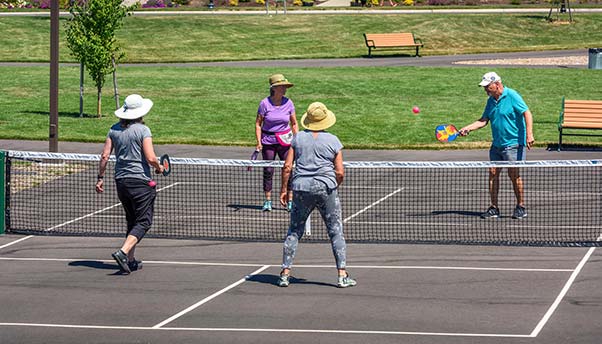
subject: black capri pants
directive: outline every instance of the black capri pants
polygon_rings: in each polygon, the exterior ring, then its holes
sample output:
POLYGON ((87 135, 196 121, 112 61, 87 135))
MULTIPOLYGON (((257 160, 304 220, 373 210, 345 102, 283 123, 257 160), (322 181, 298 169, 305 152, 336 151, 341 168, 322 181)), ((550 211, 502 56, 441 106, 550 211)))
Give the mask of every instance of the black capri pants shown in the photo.
POLYGON ((140 241, 151 227, 154 213, 154 204, 156 197, 156 190, 155 186, 150 186, 148 181, 135 178, 121 178, 116 180, 116 184, 118 196, 126 213, 127 227, 127 231, 126 235, 133 235, 140 241))

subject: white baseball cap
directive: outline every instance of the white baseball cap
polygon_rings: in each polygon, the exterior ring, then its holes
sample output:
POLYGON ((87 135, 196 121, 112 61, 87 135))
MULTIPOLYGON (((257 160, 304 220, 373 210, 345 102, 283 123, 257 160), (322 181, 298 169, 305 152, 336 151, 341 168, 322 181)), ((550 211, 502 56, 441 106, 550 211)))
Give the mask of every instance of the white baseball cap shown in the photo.
POLYGON ((479 84, 479 86, 485 87, 486 86, 493 82, 501 81, 501 79, 499 75, 497 73, 493 72, 489 72, 485 74, 484 74, 482 78, 482 80, 479 84))

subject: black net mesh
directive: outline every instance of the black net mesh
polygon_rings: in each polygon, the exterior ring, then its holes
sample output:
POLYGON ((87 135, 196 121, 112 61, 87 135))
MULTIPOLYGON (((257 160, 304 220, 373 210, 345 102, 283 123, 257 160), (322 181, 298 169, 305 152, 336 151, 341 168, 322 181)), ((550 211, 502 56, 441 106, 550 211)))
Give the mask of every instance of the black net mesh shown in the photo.
MULTIPOLYGON (((599 245, 602 226, 599 211, 602 205, 602 162, 595 160, 581 161, 529 161, 511 165, 486 162, 348 162, 345 167, 346 177, 339 190, 343 211, 345 237, 348 242, 400 242, 537 245, 599 245), (501 168, 499 183, 499 219, 484 220, 480 216, 490 204, 489 171, 492 167, 501 168), (509 168, 518 168, 524 185, 524 199, 528 215, 525 219, 512 219, 516 198, 508 173, 509 168)), ((168 177, 156 176, 158 192, 153 226, 146 236, 155 237, 279 241, 285 239, 290 214, 277 203, 281 162, 202 159, 180 159, 171 157, 172 171, 168 177), (262 187, 263 167, 275 167, 273 200, 275 206, 272 212, 263 212, 261 208, 264 198, 262 187)), ((7 167, 8 199, 6 203, 8 231, 26 233, 123 236, 126 228, 124 212, 118 200, 112 174, 113 162, 108 166, 103 195, 94 192, 99 156, 93 155, 23 152, 9 152, 7 167)), ((329 239, 317 209, 311 216, 311 236, 305 236, 303 240, 322 241, 329 239)))

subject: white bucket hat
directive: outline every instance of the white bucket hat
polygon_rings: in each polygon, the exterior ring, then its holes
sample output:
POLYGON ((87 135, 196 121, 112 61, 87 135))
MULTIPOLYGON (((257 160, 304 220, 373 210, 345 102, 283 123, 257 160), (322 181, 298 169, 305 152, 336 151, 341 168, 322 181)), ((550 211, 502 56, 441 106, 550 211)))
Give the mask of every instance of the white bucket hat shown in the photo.
POLYGON ((115 115, 119 118, 133 120, 142 117, 148 113, 153 106, 153 102, 149 99, 145 99, 141 96, 137 94, 132 94, 125 98, 124 103, 122 107, 115 111, 115 115))
POLYGON ((484 74, 480 83, 479 82, 479 86, 484 87, 488 86, 491 83, 501 81, 501 79, 499 75, 497 73, 493 72, 489 72, 485 74, 484 74))

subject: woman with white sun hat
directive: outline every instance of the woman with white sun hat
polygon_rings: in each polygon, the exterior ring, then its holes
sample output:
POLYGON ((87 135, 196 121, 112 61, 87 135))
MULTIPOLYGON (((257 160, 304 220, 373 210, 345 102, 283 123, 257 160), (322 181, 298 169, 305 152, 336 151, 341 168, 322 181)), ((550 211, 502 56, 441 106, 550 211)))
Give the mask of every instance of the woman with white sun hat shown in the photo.
POLYGON ((156 192, 156 184, 151 177, 151 167, 158 173, 162 173, 163 169, 157 158, 153 147, 151 131, 144 123, 143 118, 153 106, 153 102, 133 93, 126 98, 122 107, 114 112, 120 121, 112 126, 108 133, 101 156, 96 185, 96 191, 101 194, 104 190, 104 177, 111 152, 114 150, 116 159, 114 176, 118 195, 126 214, 127 226, 126 239, 120 250, 112 254, 122 273, 129 273, 142 268, 142 262, 135 259, 134 252, 137 245, 152 225, 156 192))

